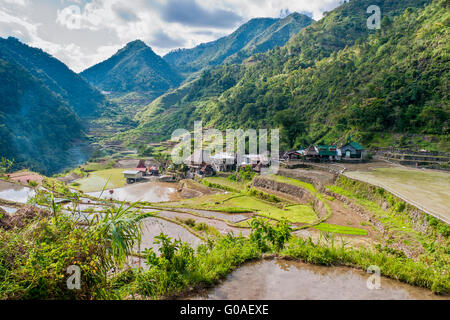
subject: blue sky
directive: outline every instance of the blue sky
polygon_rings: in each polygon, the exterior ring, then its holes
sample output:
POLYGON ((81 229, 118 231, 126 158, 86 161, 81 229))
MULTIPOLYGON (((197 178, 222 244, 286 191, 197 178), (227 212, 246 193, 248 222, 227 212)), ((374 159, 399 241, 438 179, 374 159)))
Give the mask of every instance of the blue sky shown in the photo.
POLYGON ((291 12, 299 12, 307 14, 317 20, 321 18, 324 11, 330 11, 339 5, 343 0, 131 0, 0 0, 0 37, 13 36, 30 45, 45 50, 64 62, 75 71, 78 72, 109 57, 128 42, 138 39, 145 41, 156 53, 163 55, 174 49, 193 47, 201 43, 215 40, 232 32, 243 23, 254 17, 279 17, 291 12))

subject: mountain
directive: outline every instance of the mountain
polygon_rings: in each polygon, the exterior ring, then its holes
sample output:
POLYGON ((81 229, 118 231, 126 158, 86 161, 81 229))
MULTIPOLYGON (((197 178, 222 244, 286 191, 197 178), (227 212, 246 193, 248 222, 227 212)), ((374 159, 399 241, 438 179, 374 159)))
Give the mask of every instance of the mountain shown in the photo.
POLYGON ((40 80, 27 70, 13 61, 9 61, 0 57, 0 156, 15 160, 16 168, 26 167, 47 174, 53 174, 81 159, 73 156, 77 150, 76 143, 83 139, 84 135, 81 121, 70 106, 59 96, 50 91, 45 83, 40 80))
POLYGON ((371 146, 396 143, 392 139, 398 134, 411 137, 410 144, 434 148, 449 149, 448 136, 449 109, 448 105, 449 53, 447 44, 449 39, 448 29, 449 19, 448 2, 412 0, 402 1, 380 0, 353 0, 328 13, 324 18, 301 31, 284 46, 262 54, 258 54, 242 64, 224 65, 206 71, 197 79, 176 90, 157 99, 135 117, 140 123, 136 129, 117 135, 115 139, 120 140, 133 138, 135 143, 167 139, 175 128, 192 129, 194 120, 203 120, 205 127, 236 128, 282 127, 285 147, 295 147, 321 142, 332 143, 350 134, 371 146), (366 25, 368 7, 375 3, 381 7, 383 14, 382 30, 369 30, 366 25), (427 141, 437 141, 437 145, 431 146, 427 141))
POLYGON ((72 71, 63 63, 40 49, 30 47, 22 43, 15 38, 10 37, 7 39, 0 38, 0 58, 14 63, 21 66, 36 78, 40 80, 49 90, 58 95, 70 105, 80 117, 91 116, 104 104, 104 96, 78 75, 72 71))
POLYGON ((82 72, 81 75, 93 85, 101 90, 117 94, 124 94, 134 92, 145 94, 156 97, 181 84, 181 79, 177 72, 164 60, 143 42, 139 40, 129 43, 109 59, 94 66, 82 72))
POLYGON ((278 46, 282 46, 295 34, 302 29, 310 25, 314 20, 302 14, 294 13, 283 19, 263 18, 259 18, 253 19, 243 25, 230 35, 209 43, 202 44, 192 49, 180 49, 169 53, 164 58, 167 62, 186 76, 210 66, 216 66, 226 62, 238 63, 256 53, 264 52, 278 46))

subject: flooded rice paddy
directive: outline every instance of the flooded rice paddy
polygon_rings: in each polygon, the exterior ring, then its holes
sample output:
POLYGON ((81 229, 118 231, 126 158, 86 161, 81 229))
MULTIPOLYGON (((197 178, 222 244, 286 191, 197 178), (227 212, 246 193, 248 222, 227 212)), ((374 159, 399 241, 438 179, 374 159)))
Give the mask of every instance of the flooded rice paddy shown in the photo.
POLYGON ((189 243, 192 247, 197 248, 198 245, 201 244, 202 240, 195 236, 183 227, 171 222, 156 218, 151 217, 144 220, 142 224, 142 234, 141 249, 152 248, 158 248, 158 246, 154 244, 154 238, 162 233, 163 233, 172 238, 182 240, 180 241, 189 243))
POLYGON ((441 218, 448 223, 450 223, 450 208, 448 204, 450 201, 450 173, 427 170, 400 168, 379 168, 375 170, 365 172, 361 171, 350 172, 344 173, 347 177, 365 182, 376 186, 381 187, 427 212, 441 218))
POLYGON ((165 202, 178 200, 179 196, 176 188, 176 184, 153 182, 146 183, 139 183, 112 190, 112 195, 108 189, 103 192, 96 192, 88 193, 88 195, 99 198, 108 199, 113 198, 114 200, 121 201, 136 202, 140 201, 156 203, 161 202, 165 202))
POLYGON ((248 229, 232 227, 226 223, 222 221, 210 219, 203 217, 196 216, 185 213, 174 212, 166 211, 161 212, 157 215, 174 220, 179 219, 183 221, 189 219, 193 219, 197 224, 204 223, 217 229, 218 232, 225 235, 231 233, 237 236, 241 234, 247 237, 250 233, 250 230, 248 229))
POLYGON ((371 275, 355 269, 340 267, 328 267, 316 266, 293 261, 275 260, 273 261, 261 261, 245 265, 229 275, 223 283, 208 292, 192 298, 194 300, 280 300, 414 300, 449 299, 434 295, 430 291, 405 284, 386 278, 381 278, 381 289, 369 290, 366 283, 371 275))
POLYGON ((0 208, 6 211, 7 213, 12 214, 16 213, 19 210, 16 208, 12 208, 8 207, 0 206, 0 208))
POLYGON ((35 196, 35 191, 30 188, 2 181, 0 181, 0 199, 18 203, 22 203, 25 204, 31 198, 35 196))
POLYGON ((198 214, 203 216, 225 220, 234 223, 236 223, 247 220, 252 217, 252 214, 248 213, 249 214, 228 214, 214 211, 210 211, 193 209, 184 209, 184 208, 180 210, 182 210, 187 212, 191 212, 195 214, 198 214))

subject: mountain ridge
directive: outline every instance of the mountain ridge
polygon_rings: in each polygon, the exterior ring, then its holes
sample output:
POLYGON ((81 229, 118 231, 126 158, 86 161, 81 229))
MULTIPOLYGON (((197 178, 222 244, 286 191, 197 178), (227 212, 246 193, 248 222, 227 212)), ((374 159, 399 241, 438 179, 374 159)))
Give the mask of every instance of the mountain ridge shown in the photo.
MULTIPOLYGON (((178 128, 190 128, 195 120, 203 120, 204 125, 218 128, 283 126, 283 119, 295 118, 300 129, 307 121, 306 132, 299 133, 297 141, 286 142, 285 148, 320 142, 331 143, 343 135, 355 132, 362 142, 370 144, 380 141, 380 134, 385 131, 388 137, 393 133, 445 134, 445 121, 449 112, 442 106, 445 96, 441 90, 436 102, 431 102, 433 88, 428 85, 431 80, 420 78, 422 88, 410 85, 409 73, 421 75, 414 63, 420 64, 419 58, 410 54, 410 60, 403 60, 399 57, 408 53, 395 46, 383 32, 399 40, 404 45, 422 31, 413 30, 414 23, 423 23, 415 14, 426 12, 428 20, 433 21, 430 10, 439 5, 439 1, 412 0, 402 3, 385 0, 378 1, 384 12, 383 27, 381 31, 371 31, 367 29, 365 11, 372 1, 356 0, 345 4, 329 13, 326 17, 301 31, 288 42, 284 47, 253 56, 251 64, 221 66, 204 72, 198 79, 175 91, 159 98, 137 115, 136 120, 140 122, 138 128, 118 135, 114 139, 132 138, 140 144, 145 136, 163 140, 170 137, 170 132, 178 128), (377 70, 372 68, 369 62, 365 62, 371 76, 381 88, 378 97, 364 94, 372 91, 376 83, 369 81, 363 82, 359 75, 369 72, 358 68, 358 51, 365 54, 364 58, 380 60, 376 53, 378 47, 383 48, 385 42, 392 52, 383 56, 377 70), (378 74, 394 79, 389 73, 397 74, 401 70, 397 77, 405 87, 388 89, 396 82, 383 81, 378 74), (381 107, 384 103, 392 106, 389 90, 398 97, 398 106, 393 105, 392 109, 381 107), (442 133, 431 129, 444 119, 442 133), (358 104, 365 105, 365 117, 360 113, 358 104), (409 25, 404 15, 410 15, 412 27, 409 25), (406 90, 422 93, 413 97, 406 90), (409 108, 405 101, 410 101, 417 106, 409 108), (394 28, 403 28, 403 35, 394 28), (399 61, 389 61, 391 55, 399 61), (423 6, 433 4, 427 11, 423 6), (372 51, 363 51, 369 45, 372 51), (341 81, 342 90, 335 79, 341 81), (339 94, 345 91, 350 97, 339 94), (391 65, 398 69, 386 69, 391 65), (378 99, 374 105, 370 99, 378 99), (426 110, 433 111, 428 117, 426 110), (355 86, 352 93, 350 83, 355 86), (322 65, 327 65, 329 69, 324 69, 322 65), (354 119, 360 119, 359 125, 354 119)), ((445 68, 441 67, 433 71, 442 82, 445 77, 445 68)), ((441 56, 442 51, 419 47, 430 55, 441 56)), ((438 35, 430 33, 428 41, 435 41, 438 35)), ((432 65, 428 64, 423 71, 431 72, 432 65)))
POLYGON ((21 42, 17 38, 10 37, 6 39, 0 37, 0 58, 12 61, 21 66, 28 71, 35 77, 40 80, 53 92, 65 99, 80 117, 91 116, 105 103, 103 95, 90 85, 76 73, 71 70, 62 62, 40 49, 31 47, 21 42))
POLYGON ((163 93, 170 89, 178 86, 181 82, 181 78, 176 71, 172 69, 169 65, 148 46, 142 40, 136 40, 129 43, 108 59, 89 68, 79 74, 94 86, 101 90, 108 92, 118 93, 141 92, 139 93, 154 92, 158 95, 163 93))
POLYGON ((79 117, 69 105, 59 96, 50 91, 45 84, 20 65, 0 57, 0 155, 15 160, 16 168, 26 167, 47 174, 55 173, 71 164, 75 166, 78 159, 73 159, 71 152, 76 142, 84 139, 83 125, 79 117))
POLYGON ((297 13, 294 13, 284 18, 254 18, 245 23, 232 33, 217 40, 201 44, 191 49, 178 49, 167 54, 163 57, 168 63, 177 68, 184 74, 190 74, 195 73, 207 67, 216 66, 228 61, 233 63, 240 62, 244 59, 256 53, 271 49, 277 45, 284 45, 289 38, 300 30, 309 25, 314 21, 308 16, 297 13), (281 25, 285 27, 284 32, 280 29, 281 25))

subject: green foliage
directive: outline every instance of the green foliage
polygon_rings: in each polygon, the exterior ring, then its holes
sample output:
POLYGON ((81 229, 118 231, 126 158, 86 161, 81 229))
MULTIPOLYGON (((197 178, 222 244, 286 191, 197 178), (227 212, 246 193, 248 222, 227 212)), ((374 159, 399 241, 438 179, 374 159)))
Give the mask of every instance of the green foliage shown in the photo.
POLYGON ((139 157, 147 157, 152 156, 154 151, 152 147, 150 146, 144 145, 142 145, 138 147, 138 153, 139 157))
POLYGON ((161 234, 155 238, 155 244, 160 246, 159 250, 160 254, 159 258, 150 248, 143 252, 149 266, 164 270, 171 273, 185 273, 193 257, 194 251, 187 243, 182 243, 178 240, 173 240, 165 234, 161 234))
POLYGON ((184 291, 190 286, 195 287, 205 285, 212 285, 225 276, 231 271, 246 261, 260 257, 260 253, 253 243, 244 238, 231 236, 220 237, 215 240, 209 240, 207 245, 200 245, 195 253, 193 249, 187 244, 170 238, 162 234, 158 237, 156 242, 161 246, 159 250, 160 256, 158 256, 152 250, 148 250, 144 253, 151 268, 138 274, 135 281, 136 293, 148 297, 159 299, 175 295, 184 291))
POLYGON ((122 267, 127 260, 127 259, 133 252, 133 246, 141 240, 141 235, 140 222, 145 216, 133 211, 134 205, 126 206, 122 203, 119 208, 113 207, 109 207, 104 214, 94 216, 95 222, 94 228, 109 244, 107 250, 112 258, 114 265, 122 267))
POLYGON ((272 49, 277 46, 282 46, 295 34, 312 23, 312 19, 302 14, 294 13, 283 19, 259 18, 250 20, 230 35, 215 41, 200 45, 192 49, 181 49, 173 51, 166 55, 164 59, 187 76, 206 68, 224 63, 240 63, 252 55, 272 49))
POLYGON ((359 235, 362 236, 367 236, 368 234, 366 230, 362 229, 344 226, 325 224, 327 223, 322 223, 318 225, 313 228, 321 231, 339 234, 359 235))
MULTIPOLYGON (((283 110, 275 113, 275 123, 281 126, 282 130, 282 136, 286 143, 288 147, 294 146, 296 141, 297 137, 301 136, 305 134, 305 126, 304 121, 302 117, 299 113, 292 112, 292 110, 283 110)), ((303 145, 303 140, 301 144, 303 145)))
POLYGON ((249 188, 247 194, 249 195, 266 201, 274 203, 278 203, 282 202, 282 200, 276 196, 272 194, 267 193, 256 189, 254 188, 249 188))
POLYGON ((257 174, 253 171, 252 166, 249 165, 242 168, 236 173, 229 176, 228 175, 228 179, 231 181, 246 182, 252 181, 253 179, 257 174))
POLYGON ((3 157, 1 158, 0 167, 0 174, 2 174, 9 173, 10 171, 14 166, 14 159, 10 160, 3 157))
POLYGON ((310 263, 329 266, 334 265, 339 265, 356 266, 366 270, 370 266, 375 265, 379 266, 383 275, 409 284, 430 289, 435 293, 446 294, 450 293, 450 281, 448 273, 437 270, 433 267, 425 263, 406 258, 402 255, 395 251, 381 249, 378 253, 365 248, 359 249, 347 248, 345 241, 339 246, 336 245, 333 236, 328 236, 323 239, 326 243, 314 243, 311 239, 305 240, 301 238, 296 238, 288 244, 286 248, 282 253, 288 256, 310 263))
POLYGON ((70 218, 62 216, 58 218, 39 217, 22 230, 17 229, 6 231, 0 228, 0 299, 7 299, 98 299, 110 296, 106 290, 106 277, 108 270, 105 263, 108 259, 102 246, 107 245, 99 235, 90 229, 76 227, 76 222, 70 218), (71 265, 76 265, 81 268, 82 284, 81 290, 68 290, 66 282, 68 277, 66 270, 71 265))
POLYGON ((132 206, 125 208, 123 204, 118 208, 110 207, 105 203, 106 210, 102 213, 97 213, 84 217, 75 210, 79 201, 79 194, 72 194, 69 198, 73 200, 74 210, 71 214, 62 213, 61 206, 56 204, 54 195, 50 192, 38 190, 32 202, 51 209, 51 213, 35 209, 35 216, 17 217, 23 220, 25 227, 5 230, 0 226, 0 299, 105 299, 116 298, 108 288, 108 276, 112 269, 122 267, 132 253, 134 245, 140 241, 140 221, 148 215, 138 215, 132 206), (73 265, 79 266, 81 270, 81 290, 68 290, 67 285, 67 268, 73 265))
POLYGON ((250 240, 255 243, 262 252, 266 252, 270 250, 270 245, 274 248, 276 252, 280 252, 284 247, 285 243, 288 242, 291 237, 292 228, 291 227, 286 219, 279 221, 274 225, 260 218, 256 218, 252 220, 251 225, 252 231, 250 235, 250 240))
POLYGON ((30 187, 35 188, 39 185, 38 184, 36 181, 29 181, 28 184, 30 187))
MULTIPOLYGON (((284 147, 293 147, 319 142, 332 143, 352 132, 364 145, 379 144, 379 135, 410 133, 423 137, 428 134, 435 134, 438 141, 445 141, 449 118, 447 81, 449 77, 448 48, 442 39, 448 39, 448 9, 443 1, 410 0, 406 1, 378 1, 385 18, 383 28, 375 32, 367 29, 365 11, 372 3, 368 0, 359 0, 343 4, 321 20, 304 29, 285 46, 253 57, 251 63, 239 65, 225 65, 204 72, 201 76, 168 97, 152 104, 142 114, 138 128, 126 134, 136 137, 150 131, 162 139, 176 128, 192 126, 194 121, 201 119, 205 125, 220 129, 282 126, 284 147)), ((408 137, 404 143, 416 146, 408 137)))

